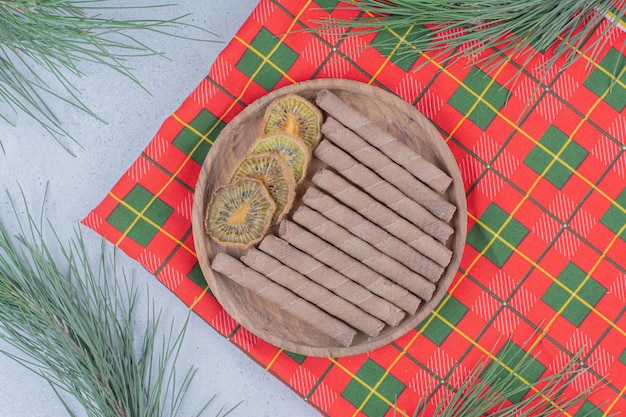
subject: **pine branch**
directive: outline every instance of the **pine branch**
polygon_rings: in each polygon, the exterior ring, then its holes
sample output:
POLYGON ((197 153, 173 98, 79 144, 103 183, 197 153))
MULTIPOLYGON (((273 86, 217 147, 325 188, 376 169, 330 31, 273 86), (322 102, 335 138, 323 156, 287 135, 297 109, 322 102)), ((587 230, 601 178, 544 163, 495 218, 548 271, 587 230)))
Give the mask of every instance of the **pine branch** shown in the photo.
MULTIPOLYGON (((43 219, 36 221, 26 206, 26 219, 21 219, 11 199, 20 227, 18 234, 14 238, 0 222, 0 338, 19 350, 19 355, 3 352, 16 361, 46 379, 56 392, 70 415, 75 414, 63 399, 65 395, 74 396, 90 417, 173 417, 179 414, 187 390, 192 382, 195 371, 191 368, 180 377, 175 365, 182 348, 187 322, 181 328, 172 321, 164 332, 161 314, 151 300, 146 312, 137 310, 139 293, 133 282, 116 268, 115 257, 107 256, 104 244, 94 262, 79 231, 68 244, 62 245, 56 234, 51 247, 43 236, 43 219), (145 315, 145 325, 139 326, 135 319, 139 315, 145 315), (60 253, 61 261, 55 259, 54 253, 60 253)), ((212 402, 212 397, 196 415, 203 415, 212 402)), ((222 408, 216 415, 224 416, 231 412, 222 408)))
POLYGON ((0 0, 0 102, 5 105, 0 111, 0 117, 10 124, 10 114, 25 114, 42 127, 69 151, 61 139, 65 137, 72 139, 52 109, 52 102, 72 106, 90 116, 99 119, 97 115, 81 100, 80 93, 72 82, 86 75, 81 69, 82 63, 91 63, 117 72, 147 91, 129 66, 129 62, 142 57, 157 56, 164 57, 163 53, 134 37, 137 33, 153 34, 157 40, 161 36, 170 36, 199 41, 206 40, 195 37, 183 37, 176 34, 176 29, 191 28, 201 36, 214 34, 204 29, 185 22, 187 15, 164 20, 148 19, 117 19, 106 17, 106 13, 113 11, 153 10, 174 5, 130 6, 116 7, 106 6, 106 0, 0 0), (51 79, 53 84, 45 80, 51 79))
MULTIPOLYGON (((484 56, 471 63, 481 64, 486 73, 491 73, 510 57, 520 58, 524 68, 540 51, 548 51, 548 59, 542 69, 542 79, 557 61, 562 60, 563 68, 579 59, 583 55, 588 56, 590 62, 595 62, 613 30, 625 16, 626 10, 623 0, 601 0, 590 2, 583 0, 470 0, 464 1, 442 0, 355 0, 347 9, 362 12, 356 19, 339 19, 322 22, 319 31, 336 31, 340 29, 354 29, 345 36, 353 36, 388 31, 393 36, 375 37, 371 45, 383 50, 394 51, 395 55, 416 57, 424 53, 428 60, 451 57, 448 63, 453 63, 462 58, 484 56), (606 15, 612 17, 597 37, 591 40, 591 36, 599 27, 606 15), (412 33, 401 42, 402 37, 410 28, 412 33)), ((614 68, 609 68, 616 82, 626 65, 622 59, 614 68)), ((626 45, 622 45, 622 53, 626 45)))
MULTIPOLYGON (((486 358, 475 365, 458 387, 449 386, 452 392, 443 397, 437 404, 434 411, 425 408, 429 396, 424 396, 417 405, 413 417, 455 417, 459 416, 470 417, 488 416, 493 417, 546 417, 562 415, 583 402, 604 385, 606 381, 598 380, 580 392, 565 395, 567 388, 580 379, 589 369, 589 365, 582 365, 583 354, 582 350, 572 355, 561 368, 533 383, 526 382, 523 376, 525 370, 532 366, 536 359, 529 342, 525 343, 522 350, 509 340, 499 352, 491 351, 486 358), (522 397, 514 403, 509 399, 522 397), (505 364, 501 358, 507 358, 505 364)), ((583 415, 592 415, 598 411, 594 408, 583 415)))

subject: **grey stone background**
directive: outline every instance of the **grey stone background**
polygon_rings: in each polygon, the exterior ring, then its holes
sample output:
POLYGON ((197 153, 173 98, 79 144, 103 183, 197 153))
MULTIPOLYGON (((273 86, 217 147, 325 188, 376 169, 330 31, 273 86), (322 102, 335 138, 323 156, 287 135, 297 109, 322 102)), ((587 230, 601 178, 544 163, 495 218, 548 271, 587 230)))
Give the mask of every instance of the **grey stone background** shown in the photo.
MULTIPOLYGON (((88 246, 98 250, 101 238, 78 222, 99 202, 144 148, 163 122, 179 105, 208 72, 217 55, 240 27, 256 5, 257 0, 194 0, 182 2, 176 7, 142 11, 117 12, 120 17, 135 17, 166 18, 188 13, 192 14, 186 21, 213 31, 221 43, 195 42, 177 38, 143 34, 138 36, 165 54, 169 58, 150 57, 129 61, 134 73, 149 91, 150 95, 114 71, 93 65, 86 65, 82 68, 87 76, 74 80, 82 98, 106 123, 96 120, 69 106, 55 101, 53 109, 63 122, 64 127, 79 141, 81 146, 65 141, 76 156, 71 156, 42 129, 27 118, 16 114, 11 121, 15 126, 0 120, 0 137, 5 153, 0 152, 0 220, 10 228, 16 227, 6 190, 19 200, 21 187, 31 208, 36 212, 43 206, 45 215, 63 240, 70 238, 76 228, 81 227, 88 246), (46 186, 49 190, 44 204, 46 186)), ((253 362, 195 315, 190 323, 179 364, 182 370, 193 364, 198 371, 181 416, 190 415, 215 393, 215 405, 206 415, 216 415, 219 405, 230 407, 243 401, 231 416, 307 417, 320 415, 284 385, 253 362)), ((43 379, 0 354, 0 416, 62 416, 68 415, 52 390, 43 379)), ((134 275, 137 283, 142 289, 147 286, 156 306, 163 309, 165 323, 173 317, 182 320, 186 317, 187 309, 180 300, 137 264, 119 251, 118 261, 120 269, 134 275)), ((106 3, 125 5, 154 4, 159 0, 147 0, 128 2, 119 0, 106 3)), ((192 30, 178 29, 180 35, 194 34, 192 30)), ((0 342, 0 349, 12 350, 0 342)))

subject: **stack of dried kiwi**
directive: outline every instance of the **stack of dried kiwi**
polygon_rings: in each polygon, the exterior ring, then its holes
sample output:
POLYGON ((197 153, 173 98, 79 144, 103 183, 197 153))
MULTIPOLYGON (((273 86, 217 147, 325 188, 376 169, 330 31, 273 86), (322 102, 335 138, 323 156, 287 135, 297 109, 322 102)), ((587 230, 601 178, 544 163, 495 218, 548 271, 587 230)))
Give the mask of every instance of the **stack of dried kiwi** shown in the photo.
POLYGON ((230 183, 218 188, 213 195, 205 216, 205 229, 213 240, 224 246, 245 249, 260 241, 272 225, 280 221, 291 208, 295 195, 295 186, 305 178, 307 167, 313 151, 321 137, 322 114, 318 108, 303 97, 295 94, 289 94, 276 99, 267 107, 261 125, 260 136, 250 147, 247 154, 231 176, 230 183))

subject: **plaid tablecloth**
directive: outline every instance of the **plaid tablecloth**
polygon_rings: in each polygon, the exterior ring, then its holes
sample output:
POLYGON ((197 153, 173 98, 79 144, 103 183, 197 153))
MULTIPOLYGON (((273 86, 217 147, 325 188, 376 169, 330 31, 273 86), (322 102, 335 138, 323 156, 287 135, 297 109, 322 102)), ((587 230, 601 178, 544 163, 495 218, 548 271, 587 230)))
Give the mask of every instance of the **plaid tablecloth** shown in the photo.
POLYGON ((424 57, 397 56, 394 49, 363 48, 375 35, 403 42, 410 33, 382 33, 347 39, 342 31, 318 35, 303 30, 330 16, 351 17, 355 13, 339 10, 335 0, 262 0, 215 62, 208 74, 175 112, 166 119, 146 148, 98 206, 82 221, 143 265, 218 332, 326 416, 386 416, 412 414, 420 398, 428 393, 430 405, 442 400, 493 347, 497 365, 506 369, 510 357, 498 357, 504 343, 515 349, 535 348, 537 356, 518 381, 526 386, 558 369, 574 353, 583 350, 582 363, 590 369, 569 388, 578 392, 599 379, 606 384, 580 406, 565 411, 563 415, 603 415, 626 410, 626 81, 623 63, 617 79, 611 76, 626 41, 626 33, 617 27, 594 63, 585 55, 565 70, 555 65, 542 82, 540 67, 548 59, 541 54, 526 66, 515 84, 507 82, 521 67, 515 60, 507 60, 488 76, 469 60, 448 67, 438 60, 424 64, 424 57), (458 273, 442 303, 414 330, 390 344, 369 353, 339 359, 307 357, 280 350, 249 333, 225 313, 206 287, 194 250, 191 227, 193 191, 204 158, 223 127, 246 106, 269 91, 299 81, 322 77, 358 80, 391 91, 412 104, 435 124, 458 162, 467 193, 468 239, 458 273))

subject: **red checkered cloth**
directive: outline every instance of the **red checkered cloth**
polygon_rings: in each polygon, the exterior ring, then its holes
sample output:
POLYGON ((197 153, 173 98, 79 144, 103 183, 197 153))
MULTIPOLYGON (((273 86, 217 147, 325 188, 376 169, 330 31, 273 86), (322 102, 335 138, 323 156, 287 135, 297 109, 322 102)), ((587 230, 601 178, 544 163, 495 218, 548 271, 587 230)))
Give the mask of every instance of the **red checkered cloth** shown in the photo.
MULTIPOLYGON (((171 117, 167 118, 147 147, 99 205, 82 221, 143 265, 217 331, 287 385, 324 416, 378 416, 410 415, 425 394, 431 407, 461 383, 479 359, 492 352, 498 366, 509 369, 513 355, 499 355, 503 344, 521 351, 529 338, 538 355, 517 380, 522 388, 555 371, 572 355, 582 350, 582 362, 589 370, 569 387, 565 395, 577 392, 602 379, 606 384, 583 403, 564 411, 563 416, 600 415, 626 410, 626 80, 623 58, 626 33, 616 27, 594 63, 586 55, 564 70, 556 65, 542 81, 540 68, 547 58, 541 54, 523 68, 516 83, 507 82, 520 70, 520 63, 509 59, 488 75, 469 61, 446 66, 439 59, 426 63, 423 56, 396 55, 393 49, 362 48, 376 36, 404 38, 387 31, 353 38, 339 32, 317 35, 303 29, 330 17, 352 18, 356 12, 343 11, 336 0, 263 0, 216 60, 209 73, 171 117), (312 78, 345 78, 369 83, 399 95, 435 123, 458 162, 467 193, 468 239, 458 273, 442 302, 417 328, 390 344, 368 353, 339 359, 307 357, 283 351, 257 338, 229 317, 208 290, 197 261, 191 230, 193 191, 204 158, 223 127, 246 106, 273 89, 312 78), (621 69, 617 77, 612 75, 620 57, 621 69)), ((607 21, 594 32, 597 37, 607 21)))

